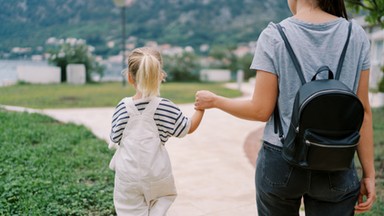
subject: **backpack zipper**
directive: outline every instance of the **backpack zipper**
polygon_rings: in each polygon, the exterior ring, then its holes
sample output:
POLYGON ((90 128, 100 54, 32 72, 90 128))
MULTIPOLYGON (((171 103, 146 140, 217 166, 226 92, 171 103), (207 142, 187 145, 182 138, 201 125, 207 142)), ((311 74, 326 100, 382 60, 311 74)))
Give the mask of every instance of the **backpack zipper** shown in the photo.
POLYGON ((305 144, 308 146, 313 145, 326 148, 343 148, 354 147, 358 145, 358 143, 357 143, 353 145, 336 145, 338 146, 330 145, 326 145, 314 142, 307 140, 305 140, 305 144))

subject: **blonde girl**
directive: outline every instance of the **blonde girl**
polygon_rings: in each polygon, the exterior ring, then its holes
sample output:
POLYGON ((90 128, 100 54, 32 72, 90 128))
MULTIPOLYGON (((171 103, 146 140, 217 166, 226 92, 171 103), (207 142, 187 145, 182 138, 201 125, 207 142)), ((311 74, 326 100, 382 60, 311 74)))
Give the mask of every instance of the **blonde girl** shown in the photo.
POLYGON ((114 203, 117 215, 140 216, 164 216, 176 197, 176 190, 169 157, 164 145, 170 137, 183 137, 188 133, 192 133, 199 125, 204 113, 202 110, 196 110, 193 116, 189 118, 183 114, 179 108, 170 100, 159 97, 161 81, 165 78, 165 73, 162 69, 163 62, 160 54, 157 50, 147 47, 142 47, 132 51, 128 58, 128 68, 125 73, 128 77, 128 82, 135 88, 136 92, 133 96, 124 98, 117 104, 112 120, 112 127, 110 135, 111 143, 117 147, 116 152, 110 163, 110 168, 115 170, 114 203))

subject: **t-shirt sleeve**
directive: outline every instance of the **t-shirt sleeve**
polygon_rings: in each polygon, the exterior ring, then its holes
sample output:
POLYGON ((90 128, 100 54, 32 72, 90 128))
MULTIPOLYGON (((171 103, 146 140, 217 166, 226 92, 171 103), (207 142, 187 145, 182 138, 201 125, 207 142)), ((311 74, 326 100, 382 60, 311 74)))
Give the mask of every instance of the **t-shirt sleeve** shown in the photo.
POLYGON ((253 69, 257 70, 261 70, 275 74, 276 74, 276 69, 274 65, 274 60, 275 56, 274 52, 274 38, 276 34, 275 34, 277 30, 274 23, 270 23, 261 33, 257 41, 257 43, 253 59, 250 68, 253 69))
POLYGON ((368 38, 364 32, 363 35, 363 39, 362 54, 361 59, 362 57, 362 70, 366 70, 370 68, 371 64, 370 63, 370 42, 368 38))
POLYGON ((127 123, 128 123, 129 116, 124 102, 122 101, 120 101, 118 105, 116 107, 114 113, 112 117, 111 129, 110 134, 110 138, 111 142, 119 144, 122 138, 123 132, 127 123))
POLYGON ((179 107, 175 105, 172 101, 165 99, 164 98, 160 104, 160 112, 162 120, 161 123, 162 125, 160 129, 169 131, 163 135, 168 134, 171 136, 178 137, 184 137, 188 132, 190 128, 191 124, 191 122, 189 118, 183 114, 179 107))

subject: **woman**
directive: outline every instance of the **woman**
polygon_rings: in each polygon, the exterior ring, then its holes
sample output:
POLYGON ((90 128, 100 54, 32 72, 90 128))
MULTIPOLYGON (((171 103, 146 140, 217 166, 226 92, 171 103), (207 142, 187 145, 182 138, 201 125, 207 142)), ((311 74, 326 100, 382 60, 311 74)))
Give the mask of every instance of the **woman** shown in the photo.
MULTIPOLYGON (((295 95, 301 84, 283 41, 274 23, 270 23, 260 35, 251 68, 257 70, 256 82, 252 100, 236 100, 225 98, 208 91, 199 91, 196 95, 196 109, 218 108, 239 118, 267 122, 263 137, 263 147, 259 153, 257 164, 256 180, 257 204, 259 215, 298 215, 302 198, 304 202, 306 215, 352 215, 370 210, 376 197, 375 192, 375 173, 373 159, 373 143, 372 116, 368 96, 369 70, 369 42, 362 28, 352 21, 352 32, 341 74, 340 80, 356 93, 364 106, 365 115, 361 131, 360 143, 357 151, 363 172, 360 184, 354 166, 345 171, 327 172, 313 171, 292 166, 285 161, 281 155, 282 144, 274 130, 273 112, 277 103, 279 107, 283 129, 286 134, 290 122, 293 103, 295 95)), ((337 66, 337 59, 344 45, 348 30, 347 14, 343 0, 288 0, 288 4, 293 15, 280 23, 292 46, 304 72, 306 80, 310 79, 318 68, 326 63, 334 72, 337 66)))

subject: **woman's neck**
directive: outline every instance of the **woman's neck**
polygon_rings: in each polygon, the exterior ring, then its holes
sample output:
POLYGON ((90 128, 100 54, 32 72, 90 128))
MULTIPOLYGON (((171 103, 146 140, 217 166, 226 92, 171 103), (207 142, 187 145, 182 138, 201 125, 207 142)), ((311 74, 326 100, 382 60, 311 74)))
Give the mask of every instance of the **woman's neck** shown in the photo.
POLYGON ((305 22, 317 24, 318 23, 323 23, 332 21, 337 19, 338 17, 335 16, 324 11, 319 7, 308 3, 302 3, 307 1, 298 1, 298 6, 297 4, 296 12, 293 17, 297 19, 305 22))

